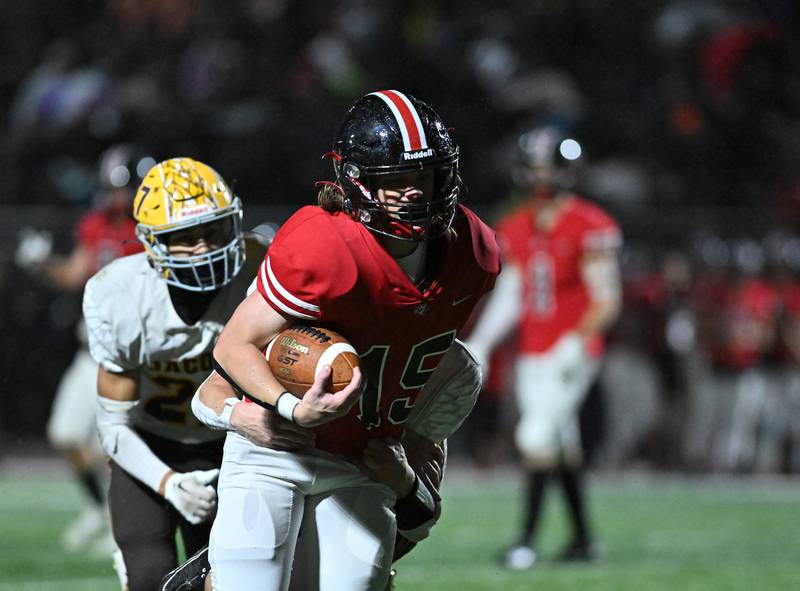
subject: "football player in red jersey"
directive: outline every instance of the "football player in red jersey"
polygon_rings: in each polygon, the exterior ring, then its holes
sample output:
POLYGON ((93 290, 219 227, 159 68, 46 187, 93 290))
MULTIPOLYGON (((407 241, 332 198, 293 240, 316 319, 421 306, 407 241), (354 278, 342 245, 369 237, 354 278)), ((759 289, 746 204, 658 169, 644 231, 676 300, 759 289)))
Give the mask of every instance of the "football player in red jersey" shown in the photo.
POLYGON ((780 420, 780 407, 772 356, 775 349, 781 308, 780 294, 774 285, 763 276, 764 252, 756 241, 746 240, 735 242, 732 250, 734 266, 733 273, 718 311, 716 340, 712 355, 717 404, 716 410, 723 424, 716 447, 714 460, 717 467, 727 471, 773 470, 778 467, 782 441, 777 441, 775 425, 780 420))
POLYGON ((498 235, 504 250, 504 270, 467 343, 482 362, 509 331, 518 328, 518 355, 515 385, 520 417, 515 436, 527 473, 527 502, 520 537, 503 558, 507 567, 520 570, 533 566, 536 557, 533 546, 546 484, 550 477, 559 477, 565 493, 573 527, 573 538, 560 557, 567 560, 589 560, 594 555, 584 505, 584 493, 580 469, 582 458, 578 418, 580 405, 594 379, 603 347, 603 335, 619 313, 621 289, 616 251, 621 241, 620 229, 611 217, 598 206, 570 192, 582 153, 581 144, 550 127, 529 131, 518 140, 525 163, 521 173, 531 193, 524 205, 498 223, 498 235))
POLYGON ((492 288, 500 263, 494 232, 457 201, 463 190, 458 169, 458 150, 441 118, 426 103, 397 91, 379 91, 362 97, 347 111, 331 153, 337 181, 321 193, 321 207, 303 207, 279 230, 261 267, 256 288, 240 306, 226 326, 215 348, 216 370, 198 393, 224 423, 225 409, 243 406, 233 395, 232 383, 247 398, 272 408, 285 419, 315 430, 315 449, 284 451, 260 447, 229 431, 219 485, 219 509, 213 526, 209 553, 214 589, 286 590, 296 553, 311 587, 325 591, 384 590, 389 576, 396 529, 410 525, 397 522, 393 510, 397 497, 412 506, 415 516, 436 513, 434 494, 418 474, 409 473, 401 494, 370 478, 355 465, 376 450, 373 440, 400 441, 418 396, 447 352, 457 346, 455 337, 479 299, 492 288), (284 391, 270 371, 261 351, 275 334, 295 322, 322 324, 346 335, 359 353, 365 378, 357 371, 347 388, 335 394, 325 391, 331 368, 321 367, 315 383, 301 400, 284 391), (221 389, 222 408, 207 392, 221 389))
MULTIPOLYGON (((69 292, 82 290, 87 280, 103 266, 116 258, 140 251, 141 247, 135 237, 135 223, 129 214, 135 190, 144 173, 154 161, 143 147, 121 144, 108 148, 100 157, 98 172, 99 190, 94 207, 78 220, 76 228, 76 245, 67 256, 51 255, 47 236, 32 230, 25 231, 15 257, 18 264, 56 289, 69 292)), ((70 551, 86 549, 93 545, 100 552, 111 552, 113 548, 110 536, 101 537, 108 523, 101 473, 104 464, 94 430, 94 409, 96 394, 97 364, 93 361, 86 345, 85 329, 82 321, 78 327, 78 340, 81 345, 59 383, 47 427, 47 434, 51 445, 61 452, 70 464, 89 500, 87 507, 62 533, 63 547, 70 551)))

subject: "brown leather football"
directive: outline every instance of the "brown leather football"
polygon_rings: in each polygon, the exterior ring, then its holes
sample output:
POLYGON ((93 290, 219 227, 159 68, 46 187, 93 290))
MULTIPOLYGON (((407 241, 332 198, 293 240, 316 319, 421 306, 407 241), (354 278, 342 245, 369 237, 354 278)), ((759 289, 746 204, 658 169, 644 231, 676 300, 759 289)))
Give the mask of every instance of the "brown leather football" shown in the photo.
POLYGON ((282 331, 269 344, 265 353, 272 372, 286 390, 301 398, 313 384, 316 373, 326 364, 332 367, 332 382, 330 392, 337 392, 349 384, 352 378, 354 368, 359 366, 359 358, 353 346, 341 335, 326 328, 297 324, 282 331))

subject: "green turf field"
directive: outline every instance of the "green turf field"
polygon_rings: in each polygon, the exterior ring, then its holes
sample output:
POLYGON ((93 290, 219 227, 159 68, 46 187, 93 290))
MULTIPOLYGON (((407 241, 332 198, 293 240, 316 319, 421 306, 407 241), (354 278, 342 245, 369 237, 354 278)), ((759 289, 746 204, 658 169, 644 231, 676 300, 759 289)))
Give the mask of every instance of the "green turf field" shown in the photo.
MULTIPOLYGON (((708 481, 656 478, 598 477, 593 486, 593 518, 602 546, 602 560, 587 566, 560 566, 550 560, 563 543, 565 534, 559 496, 550 495, 540 546, 541 561, 530 573, 507 573, 494 564, 498 552, 512 539, 519 508, 516 476, 477 479, 466 473, 453 471, 444 491, 445 515, 431 538, 398 564, 398 590, 415 591, 553 590, 632 591, 786 591, 800 588, 800 482, 771 482, 747 480, 708 481)), ((76 513, 80 497, 77 488, 60 474, 52 479, 42 476, 19 478, 7 470, 0 472, 0 591, 91 591, 119 589, 108 559, 63 553, 58 542, 59 531, 76 513)))

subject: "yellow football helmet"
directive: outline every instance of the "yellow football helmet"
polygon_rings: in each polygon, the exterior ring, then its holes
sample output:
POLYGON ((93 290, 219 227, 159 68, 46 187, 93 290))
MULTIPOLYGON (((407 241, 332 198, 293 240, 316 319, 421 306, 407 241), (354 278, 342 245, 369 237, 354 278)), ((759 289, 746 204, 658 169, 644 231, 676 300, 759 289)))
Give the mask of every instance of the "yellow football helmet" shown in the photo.
POLYGON ((245 260, 245 249, 242 225, 242 208, 239 198, 235 197, 222 177, 210 167, 191 158, 181 157, 164 161, 152 167, 143 180, 134 199, 133 215, 137 222, 136 235, 144 246, 152 266, 168 284, 191 291, 200 292, 214 291, 229 283, 239 272, 245 260), (220 224, 225 236, 224 245, 201 255, 183 256, 171 256, 169 248, 169 234, 204 224, 220 224))

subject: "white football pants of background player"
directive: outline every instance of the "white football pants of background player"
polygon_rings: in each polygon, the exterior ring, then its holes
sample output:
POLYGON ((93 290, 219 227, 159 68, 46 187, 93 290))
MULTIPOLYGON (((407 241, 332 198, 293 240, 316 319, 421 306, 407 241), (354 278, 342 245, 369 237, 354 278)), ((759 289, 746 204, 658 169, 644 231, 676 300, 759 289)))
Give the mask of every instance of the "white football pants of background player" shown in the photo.
POLYGON ((524 457, 542 465, 555 465, 560 456, 570 465, 580 464, 582 460, 582 449, 579 422, 579 409, 598 371, 600 361, 591 357, 577 335, 570 334, 563 337, 546 353, 538 355, 521 355, 517 361, 515 377, 515 390, 520 417, 515 432, 515 440, 518 448, 524 457))
MULTIPOLYGON (((599 360, 588 353, 583 336, 572 330, 565 331, 550 349, 540 354, 521 354, 516 362, 515 389, 520 417, 515 433, 516 444, 531 469, 557 465, 560 459, 571 465, 579 465, 582 461, 579 420, 579 409, 599 369, 599 360)), ((523 280, 521 271, 514 265, 507 265, 499 276, 492 293, 467 344, 485 368, 490 352, 518 323, 522 315, 523 280)), ((619 270, 615 255, 607 253, 595 253, 582 263, 581 273, 590 297, 591 305, 585 316, 591 316, 593 327, 592 332, 602 332, 617 314, 620 295, 619 270)))
MULTIPOLYGON (((352 464, 326 452, 310 451, 305 453, 282 451, 257 446, 235 432, 228 432, 218 487, 219 503, 209 547, 213 588, 217 591, 284 591, 289 588, 295 556, 305 572, 300 573, 307 591, 384 591, 390 571, 396 528, 394 512, 395 494, 388 486, 371 480, 352 464)), ((458 428, 473 406, 481 385, 480 366, 461 343, 455 342, 425 386, 406 425, 408 429, 431 441, 441 442, 458 428)), ((193 402, 193 409, 201 421, 213 427, 222 428, 200 400, 198 392, 193 402)), ((427 535, 436 520, 403 535, 418 542, 427 535)))

